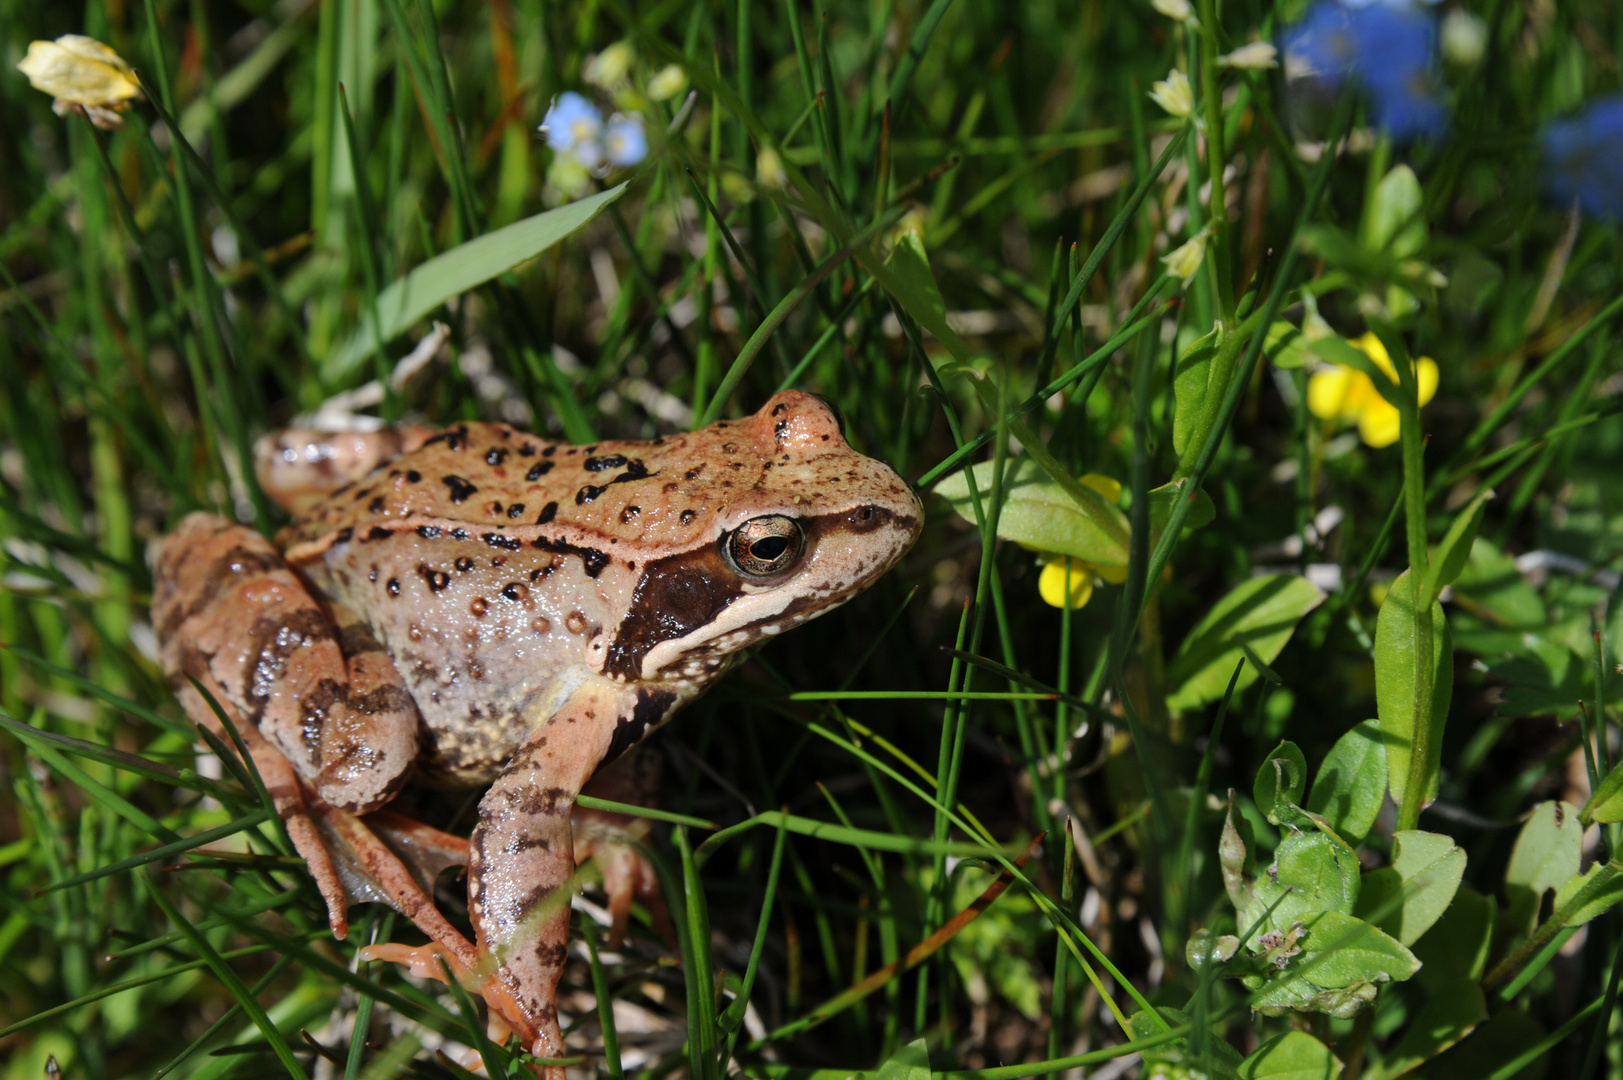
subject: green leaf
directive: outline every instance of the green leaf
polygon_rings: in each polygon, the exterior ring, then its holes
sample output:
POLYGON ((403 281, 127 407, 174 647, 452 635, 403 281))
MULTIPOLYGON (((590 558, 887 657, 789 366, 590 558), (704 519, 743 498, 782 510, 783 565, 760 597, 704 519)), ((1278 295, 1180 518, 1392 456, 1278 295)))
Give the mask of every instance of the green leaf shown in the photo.
MULTIPOLYGON (((1155 539, 1164 529, 1179 498, 1184 497, 1184 482, 1174 481, 1149 491, 1150 508, 1149 515, 1153 544, 1155 539)), ((1204 491, 1197 490, 1192 498, 1194 503, 1184 521, 1183 528, 1201 528, 1215 520, 1216 513, 1214 504, 1204 491)))
MULTIPOLYGON (((903 233, 883 263, 883 270, 876 276, 883 287, 895 297, 905 312, 938 339, 960 363, 968 363, 973 356, 967 344, 947 323, 945 303, 929 264, 922 242, 916 232, 908 231, 903 233)), ((872 260, 864 260, 865 266, 872 260)))
POLYGON ((1357 904, 1360 888, 1359 864, 1355 854, 1322 832, 1290 833, 1278 846, 1273 864, 1257 876, 1251 906, 1241 916, 1241 923, 1248 926, 1278 901, 1263 927, 1264 933, 1253 937, 1248 945, 1256 953, 1273 947, 1266 939, 1266 931, 1285 932, 1297 921, 1306 921, 1325 911, 1351 915, 1357 904))
MULTIPOLYGON (((1082 486, 1082 503, 1048 477, 1037 463, 1025 457, 1011 467, 1005 483, 1006 500, 998 522, 998 535, 1033 549, 1067 555, 1100 567, 1126 569, 1129 524, 1121 511, 1091 489, 1082 486)), ((972 472, 983 501, 991 491, 995 462, 982 462, 971 469, 949 475, 936 485, 935 492, 948 500, 963 518, 975 521, 967 473, 972 472)))
POLYGON ((1336 1080, 1344 1066, 1324 1043, 1302 1031, 1289 1031, 1267 1041, 1239 1064, 1238 1075, 1242 1080, 1336 1080))
MULTIPOLYGON (((1517 1058, 1540 1042, 1546 1031, 1521 1010, 1506 1008, 1495 1013, 1490 1023, 1480 1025, 1453 1049, 1438 1057, 1426 1070, 1427 1080, 1478 1080, 1496 1073, 1499 1067, 1517 1058)), ((1536 1060, 1514 1074, 1513 1080, 1540 1080, 1547 1075, 1548 1061, 1536 1060)))
MULTIPOLYGON (((1387 754, 1389 785, 1394 802, 1403 805, 1415 732, 1415 625, 1411 571, 1405 571, 1391 586, 1378 614, 1374 656, 1375 686, 1379 721, 1387 754)), ((1431 602, 1433 654, 1433 689, 1425 805, 1436 799, 1441 742, 1451 696, 1453 676, 1453 649, 1448 626, 1440 603, 1431 602)))
POLYGON ((1414 172, 1406 165, 1400 164, 1392 169, 1377 186, 1369 206, 1364 236, 1368 249, 1396 259, 1408 258, 1417 254, 1425 244, 1426 229, 1425 220, 1421 212, 1423 200, 1420 184, 1414 172))
POLYGON ((1337 740, 1319 769, 1306 808, 1322 816, 1352 847, 1358 847, 1369 833, 1385 800, 1387 784, 1387 756, 1377 720, 1367 720, 1357 725, 1337 740))
POLYGON ((1486 618, 1495 625, 1509 629, 1536 629, 1544 626, 1547 618, 1545 605, 1537 593, 1522 577, 1513 559, 1485 538, 1478 536, 1472 546, 1465 568, 1453 583, 1453 593, 1457 602, 1468 611, 1486 618))
POLYGON ((1395 1080, 1458 1043, 1487 1018, 1486 1004, 1480 987, 1470 979, 1456 978, 1434 992, 1420 1011, 1409 1023, 1399 1041, 1384 1054, 1378 1065, 1367 1074, 1370 1080, 1395 1080))
POLYGON ((1579 873, 1581 862, 1581 843, 1584 827, 1577 809, 1566 802, 1546 801, 1536 807, 1519 834, 1506 873, 1507 893, 1509 898, 1508 921, 1522 934, 1533 928, 1544 893, 1562 886, 1579 873))
MULTIPOLYGON (((1249 578, 1225 595, 1188 635, 1167 671, 1167 684, 1176 688, 1167 701, 1174 710, 1190 709, 1223 696, 1235 667, 1244 654, 1241 644, 1247 645, 1263 663, 1272 663, 1282 651, 1300 619, 1323 602, 1324 594, 1304 578, 1283 573, 1249 578)), ((1254 666, 1247 663, 1236 685, 1237 694, 1256 681, 1258 674, 1254 666)))
MULTIPOLYGON (((536 256, 585 226, 601 211, 624 194, 628 184, 622 183, 614 188, 500 228, 462 244, 419 265, 378 293, 376 305, 381 341, 389 341, 448 300, 478 286, 536 256)), ((323 378, 335 382, 342 379, 373 352, 374 325, 371 312, 364 312, 358 329, 323 365, 323 378)))
POLYGON ((1264 348, 1275 367, 1288 370, 1306 367, 1311 360, 1300 329, 1288 321, 1280 320, 1272 324, 1266 336, 1264 348))
MULTIPOLYGON (((1197 1077, 1204 1077, 1208 1080, 1235 1080, 1242 1056, 1226 1040, 1210 1034, 1205 1040, 1205 1055, 1192 1051, 1187 1038, 1173 1039, 1146 1049, 1142 1052, 1143 1062, 1140 1075, 1147 1077, 1160 1075, 1170 1080, 1193 1080, 1197 1077)), ((1128 1018, 1128 1033, 1132 1040, 1146 1039, 1161 1034, 1163 1030, 1151 1016, 1139 1011, 1128 1018)), ((1159 1007, 1157 1011, 1163 1021, 1173 1027, 1189 1023, 1189 1017, 1180 1010, 1168 1007, 1159 1007)))
POLYGON ((1173 448, 1178 455, 1183 454, 1202 414, 1208 393, 1212 363, 1219 350, 1220 340, 1219 327, 1214 327, 1211 331, 1191 343, 1176 363, 1173 379, 1175 408, 1173 430, 1173 448))
POLYGON ((1294 742, 1283 740, 1268 756, 1260 767, 1254 782, 1254 799, 1259 809, 1274 824, 1280 824, 1275 808, 1281 799, 1292 804, 1299 803, 1306 784, 1306 769, 1305 756, 1294 742))
POLYGON ((1582 814, 1584 821, 1604 824, 1623 821, 1623 763, 1619 763, 1602 781, 1585 805, 1582 814))
POLYGON ((1594 864, 1587 873, 1570 878, 1558 889, 1555 897, 1553 918, 1559 919, 1563 927, 1575 927, 1591 921, 1623 900, 1623 863, 1615 861, 1609 864, 1594 864))
POLYGON ((1303 920, 1305 932, 1300 953, 1288 958, 1277 976, 1269 980, 1251 999, 1253 1009, 1275 1016, 1286 1010, 1323 1012, 1341 1018, 1349 1017, 1373 1000, 1379 983, 1406 980, 1418 970, 1419 963, 1408 949, 1376 927, 1341 912, 1327 910, 1303 920))
POLYGON ((1403 831, 1394 836, 1392 865, 1364 874, 1357 914, 1407 945, 1412 945, 1433 926, 1450 905, 1462 879, 1467 860, 1465 851, 1456 846, 1450 837, 1421 831, 1403 831))
POLYGON ((901 1047, 873 1073, 875 1080, 930 1080, 930 1069, 926 1039, 921 1038, 901 1047))
POLYGON ((1494 898, 1484 896, 1467 886, 1461 886, 1439 920, 1412 948, 1423 964, 1419 978, 1433 993, 1443 982, 1455 977, 1480 979, 1485 970, 1498 906, 1494 898))
POLYGON ((1435 600, 1442 590, 1459 577, 1469 558, 1487 502, 1495 496, 1491 489, 1485 489, 1474 498, 1455 519, 1443 540, 1429 560, 1429 585, 1426 592, 1435 600))

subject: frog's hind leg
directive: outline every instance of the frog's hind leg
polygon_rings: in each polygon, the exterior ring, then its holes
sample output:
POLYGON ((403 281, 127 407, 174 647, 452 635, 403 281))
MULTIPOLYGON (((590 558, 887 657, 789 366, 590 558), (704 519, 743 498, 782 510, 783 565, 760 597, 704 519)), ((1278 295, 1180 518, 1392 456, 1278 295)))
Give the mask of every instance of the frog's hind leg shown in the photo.
MULTIPOLYGON (((588 684, 576 693, 526 741, 480 802, 478 823, 470 840, 469 907, 481 955, 495 956, 497 973, 523 1011, 522 1023, 514 1024, 528 1050, 539 1057, 559 1058, 565 1051, 556 1013, 556 989, 566 962, 573 874, 575 870, 570 822, 574 799, 608 751, 618 722, 630 719, 637 697, 617 688, 588 684)), ((564 1080, 563 1068, 546 1067, 547 1080, 564 1080)))

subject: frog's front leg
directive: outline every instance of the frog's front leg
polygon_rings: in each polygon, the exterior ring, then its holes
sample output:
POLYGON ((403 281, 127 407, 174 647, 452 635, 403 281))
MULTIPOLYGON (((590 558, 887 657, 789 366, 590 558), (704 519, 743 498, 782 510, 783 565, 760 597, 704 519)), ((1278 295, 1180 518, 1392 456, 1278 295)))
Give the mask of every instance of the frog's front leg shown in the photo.
MULTIPOLYGON (((575 870, 570 815, 577 794, 609 752, 617 725, 645 722, 638 692, 607 684, 590 683, 579 690, 527 740, 483 798, 470 843, 469 908, 480 953, 495 958, 496 974, 526 1015, 519 1031, 527 1049, 539 1057, 562 1057, 564 1049, 555 1009, 556 990, 567 956, 572 876, 575 870)), ((549 1080, 563 1080, 562 1068, 547 1071, 549 1080)))

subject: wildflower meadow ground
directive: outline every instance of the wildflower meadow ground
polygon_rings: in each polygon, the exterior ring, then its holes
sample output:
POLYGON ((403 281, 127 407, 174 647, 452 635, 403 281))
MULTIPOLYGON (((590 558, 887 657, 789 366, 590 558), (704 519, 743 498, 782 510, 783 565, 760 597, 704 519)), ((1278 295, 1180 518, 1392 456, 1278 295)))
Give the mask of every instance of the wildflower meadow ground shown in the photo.
MULTIPOLYGON (((1623 8, 1613 0, 883 0, 486 0, 85 0, 74 5, 0 0, 0 991, 0 1080, 515 1078, 556 1067, 577 1078, 1121 1078, 1623 1080, 1623 737, 1623 8), (587 797, 588 811, 631 811, 631 863, 581 865, 557 1013, 568 1055, 547 1067, 489 1022, 479 994, 361 950, 423 944, 423 932, 358 885, 343 941, 239 730, 192 725, 160 667, 151 552, 188 512, 209 510, 274 542, 290 520, 260 485, 255 443, 289 425, 333 436, 500 420, 559 443, 676 439, 797 387, 824 398, 853 448, 896 469, 925 507, 920 540, 893 570, 837 611, 767 639, 646 743, 648 805, 587 797), (603 883, 627 865, 648 868, 621 943, 603 883)), ((418 772, 386 810, 467 837, 481 793, 418 772)), ((675 635, 724 608, 699 563, 639 625, 675 635)), ((454 860, 420 882, 449 926, 471 935, 465 876, 454 860)), ((272 681, 282 644, 267 643, 242 665, 272 681)))

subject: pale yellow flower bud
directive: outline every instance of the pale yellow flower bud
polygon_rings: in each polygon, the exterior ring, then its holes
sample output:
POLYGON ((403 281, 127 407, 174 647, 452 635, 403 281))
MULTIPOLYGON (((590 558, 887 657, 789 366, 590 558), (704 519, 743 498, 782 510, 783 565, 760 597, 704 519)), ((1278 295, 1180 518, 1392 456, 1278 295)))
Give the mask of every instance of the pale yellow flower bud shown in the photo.
POLYGON ((1198 271, 1203 261, 1208 237, 1208 231, 1203 229, 1192 238, 1165 256, 1161 260, 1167 267, 1168 273, 1184 282, 1189 281, 1198 271))
POLYGON ((81 107, 98 127, 118 127, 123 120, 116 114, 142 93, 139 81, 131 67, 109 47, 91 38, 79 35, 65 35, 52 42, 35 40, 18 66, 35 88, 52 96, 54 110, 60 115, 81 107))
POLYGON ((1480 18, 1464 10, 1455 9, 1448 12, 1442 19, 1440 33, 1440 45, 1442 54, 1449 62, 1464 67, 1474 66, 1481 60, 1485 52, 1488 37, 1486 26, 1480 18))
POLYGON ((687 77, 680 65, 672 64, 665 67, 655 74, 648 84, 647 91, 650 98, 657 101, 668 100, 677 96, 685 90, 687 85, 687 77))
POLYGON ((1193 14, 1189 0, 1151 0, 1152 7, 1163 16, 1180 21, 1190 19, 1193 14))
POLYGON ((584 81, 605 89, 613 89, 625 80, 634 58, 633 50, 628 43, 621 41, 608 46, 588 63, 583 75, 584 81))
POLYGON ((1192 114, 1194 105, 1192 89, 1187 76, 1181 71, 1173 69, 1166 79, 1154 83, 1149 96, 1168 113, 1176 117, 1187 118, 1192 114))
POLYGON ((782 190, 787 185, 787 176, 779 155, 773 148, 767 147, 761 150, 757 159, 757 180, 764 187, 782 190))
POLYGON ((1244 69, 1271 69, 1278 66, 1276 46, 1266 41, 1256 41, 1243 46, 1220 58, 1220 63, 1229 67, 1244 69))

